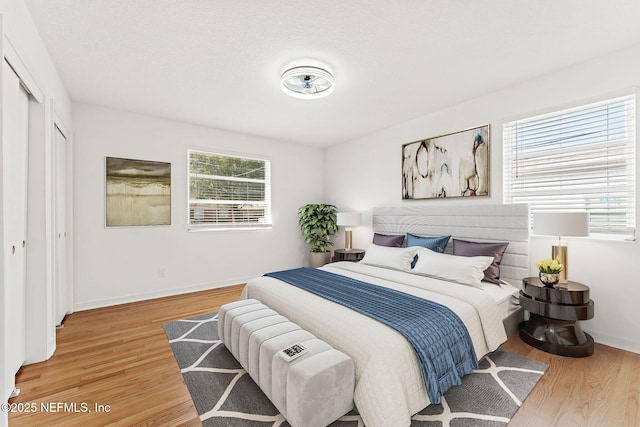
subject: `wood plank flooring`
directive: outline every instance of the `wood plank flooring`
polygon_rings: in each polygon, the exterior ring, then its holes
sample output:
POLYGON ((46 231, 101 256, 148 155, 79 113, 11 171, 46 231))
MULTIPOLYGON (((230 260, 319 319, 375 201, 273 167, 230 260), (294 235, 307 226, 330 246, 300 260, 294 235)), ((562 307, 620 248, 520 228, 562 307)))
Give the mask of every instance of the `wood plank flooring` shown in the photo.
MULTIPOLYGON (((63 328, 58 331, 57 351, 49 361, 23 367, 16 378, 21 395, 9 401, 17 407, 22 404, 23 410, 36 408, 35 412, 15 412, 9 414, 10 426, 201 426, 200 422, 163 330, 162 323, 215 311, 223 304, 239 298, 243 285, 80 312, 69 315, 63 328), (43 411, 41 404, 48 405, 49 412, 43 411), (96 411, 96 405, 102 405, 103 412, 96 411), (83 402, 91 412, 84 412, 83 402)), ((595 426, 640 427, 640 355, 597 344, 593 357, 578 359, 555 356, 532 348, 514 336, 502 348, 549 364, 549 369, 511 421, 510 427, 595 426)))

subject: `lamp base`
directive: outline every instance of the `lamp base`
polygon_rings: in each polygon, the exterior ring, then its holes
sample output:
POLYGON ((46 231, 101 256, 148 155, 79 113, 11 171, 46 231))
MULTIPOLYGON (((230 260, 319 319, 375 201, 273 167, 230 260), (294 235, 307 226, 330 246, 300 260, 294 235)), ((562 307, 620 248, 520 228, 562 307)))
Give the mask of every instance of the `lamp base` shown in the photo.
POLYGON ((345 250, 351 250, 352 248, 352 230, 350 229, 346 229, 345 232, 345 250))
POLYGON ((559 259, 559 262, 564 266, 563 270, 559 274, 559 283, 568 283, 568 247, 566 241, 554 241, 554 245, 552 247, 552 259, 559 259))

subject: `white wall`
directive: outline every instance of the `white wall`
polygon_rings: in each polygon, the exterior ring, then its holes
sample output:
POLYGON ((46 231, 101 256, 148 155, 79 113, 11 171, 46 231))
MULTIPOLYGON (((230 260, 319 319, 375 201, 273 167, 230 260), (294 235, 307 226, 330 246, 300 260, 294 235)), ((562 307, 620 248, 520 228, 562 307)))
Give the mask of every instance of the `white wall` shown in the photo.
MULTIPOLYGON (((502 203, 502 124, 514 119, 603 99, 628 91, 637 91, 640 84, 640 45, 605 57, 601 57, 471 101, 436 113, 424 116, 350 142, 329 148, 325 157, 325 193, 327 202, 335 204, 346 210, 369 212, 373 206, 413 204, 453 205, 458 204, 491 204, 502 203), (461 200, 401 201, 401 144, 452 132, 487 123, 491 124, 490 197, 473 200, 461 200)), ((599 342, 640 353, 640 317, 636 315, 637 303, 640 299, 640 288, 637 284, 640 273, 640 243, 603 241, 592 239, 569 239, 570 255, 570 279, 590 285, 591 296, 595 303, 595 319, 583 322, 583 328, 599 342)), ((550 256, 551 239, 533 237, 531 245, 532 275, 537 275, 533 262, 550 256)), ((354 247, 366 248, 371 239, 371 230, 361 226, 354 231, 354 247)))
POLYGON ((323 194, 323 152, 318 149, 208 128, 152 117, 81 104, 73 104, 74 127, 75 257, 75 308, 83 309, 239 283, 272 270, 297 267, 306 263, 306 249, 297 224, 297 209, 306 203, 320 202, 323 194), (272 177, 273 229, 266 230, 187 232, 187 146, 266 156, 272 160, 272 177), (105 228, 104 221, 105 194, 105 156, 172 162, 172 226, 105 228), (166 278, 158 278, 158 269, 164 269, 166 278))

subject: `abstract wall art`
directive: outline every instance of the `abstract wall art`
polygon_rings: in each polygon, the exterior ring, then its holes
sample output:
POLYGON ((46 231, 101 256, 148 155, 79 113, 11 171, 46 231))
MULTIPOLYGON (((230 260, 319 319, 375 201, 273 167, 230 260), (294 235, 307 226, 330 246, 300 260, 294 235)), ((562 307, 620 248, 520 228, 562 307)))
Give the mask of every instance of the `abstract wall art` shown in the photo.
POLYGON ((165 225, 171 225, 171 163, 110 157, 106 157, 106 227, 165 225))
POLYGON ((483 126, 413 142, 407 143, 402 146, 402 199, 422 199, 464 197, 489 196, 489 124, 483 126))

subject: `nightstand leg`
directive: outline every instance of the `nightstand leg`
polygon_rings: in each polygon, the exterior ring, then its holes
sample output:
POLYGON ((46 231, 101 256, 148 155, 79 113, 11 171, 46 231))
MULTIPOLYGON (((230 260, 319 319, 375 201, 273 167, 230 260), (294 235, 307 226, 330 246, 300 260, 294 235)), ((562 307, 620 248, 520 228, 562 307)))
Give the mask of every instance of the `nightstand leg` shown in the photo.
POLYGON ((522 323, 520 331, 520 337, 528 344, 534 347, 550 353, 573 357, 585 357, 593 354, 594 342, 592 337, 584 333, 578 321, 556 320, 531 313, 529 320, 522 323))

